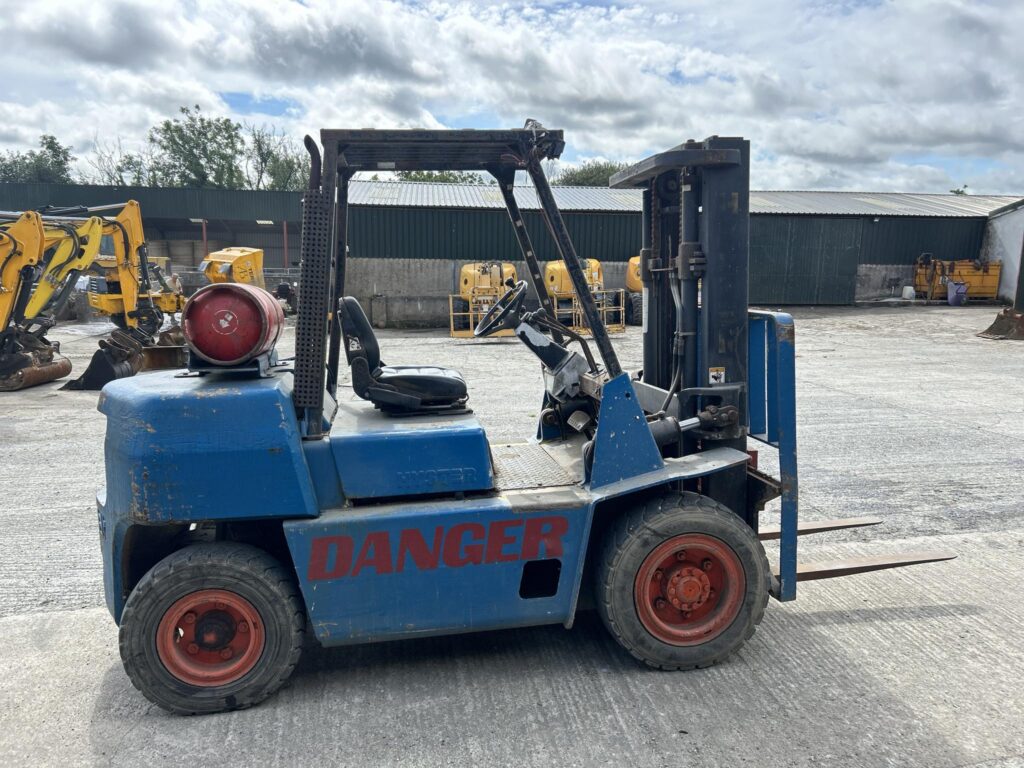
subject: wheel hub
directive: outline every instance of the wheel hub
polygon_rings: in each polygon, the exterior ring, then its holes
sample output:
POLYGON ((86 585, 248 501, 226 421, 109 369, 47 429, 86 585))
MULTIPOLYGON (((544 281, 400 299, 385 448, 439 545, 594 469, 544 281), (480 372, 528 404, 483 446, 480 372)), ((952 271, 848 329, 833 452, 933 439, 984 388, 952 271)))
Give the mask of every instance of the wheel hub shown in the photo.
POLYGON ((196 591, 181 598, 167 609, 157 629, 156 644, 159 660, 170 674, 181 681, 194 686, 209 687, 224 685, 240 679, 255 667, 264 650, 265 636, 259 614, 251 602, 237 594, 226 590, 206 589, 196 591))
POLYGON ((216 610, 205 614, 196 624, 196 635, 198 647, 210 650, 218 650, 231 642, 235 635, 235 623, 227 612, 216 610))
POLYGON ((675 570, 668 582, 666 598, 679 611, 692 611, 704 603, 709 597, 711 590, 710 578, 701 570, 692 566, 684 566, 675 570))

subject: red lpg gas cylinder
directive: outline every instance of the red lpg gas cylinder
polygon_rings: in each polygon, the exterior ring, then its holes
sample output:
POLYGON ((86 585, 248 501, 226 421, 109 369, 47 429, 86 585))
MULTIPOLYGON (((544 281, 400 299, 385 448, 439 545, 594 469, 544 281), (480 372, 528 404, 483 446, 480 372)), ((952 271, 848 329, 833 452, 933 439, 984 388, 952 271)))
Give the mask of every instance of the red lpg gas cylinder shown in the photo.
POLYGON ((196 292, 187 302, 182 313, 182 325, 187 344, 198 357, 215 365, 231 366, 241 364, 270 351, 277 342, 284 324, 284 315, 280 304, 268 291, 248 284, 223 283, 209 285, 196 292))

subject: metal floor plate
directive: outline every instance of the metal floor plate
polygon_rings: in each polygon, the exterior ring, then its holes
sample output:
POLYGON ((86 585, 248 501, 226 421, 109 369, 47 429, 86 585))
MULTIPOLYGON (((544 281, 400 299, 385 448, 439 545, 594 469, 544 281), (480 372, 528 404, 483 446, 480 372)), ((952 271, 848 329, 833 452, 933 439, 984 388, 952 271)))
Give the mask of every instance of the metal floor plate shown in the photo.
POLYGON ((495 485, 498 490, 516 490, 557 486, 574 485, 575 479, 552 458, 538 443, 491 445, 495 474, 495 485))

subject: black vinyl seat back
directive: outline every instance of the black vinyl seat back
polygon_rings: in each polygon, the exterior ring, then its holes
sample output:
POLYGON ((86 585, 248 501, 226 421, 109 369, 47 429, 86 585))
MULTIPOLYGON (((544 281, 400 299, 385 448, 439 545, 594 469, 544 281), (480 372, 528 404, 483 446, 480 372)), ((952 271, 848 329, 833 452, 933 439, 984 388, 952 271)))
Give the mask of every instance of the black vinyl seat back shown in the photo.
POLYGON ((345 340, 346 355, 350 366, 356 356, 365 358, 367 366, 371 372, 380 366, 380 348, 373 329, 360 304, 353 296, 342 297, 342 323, 345 340))
POLYGON ((371 401, 376 407, 388 412, 409 414, 442 411, 463 412, 468 396, 465 382, 459 371, 435 366, 388 366, 381 363, 379 344, 372 327, 358 301, 353 297, 345 297, 338 303, 347 360, 351 369, 353 390, 360 398, 371 401))

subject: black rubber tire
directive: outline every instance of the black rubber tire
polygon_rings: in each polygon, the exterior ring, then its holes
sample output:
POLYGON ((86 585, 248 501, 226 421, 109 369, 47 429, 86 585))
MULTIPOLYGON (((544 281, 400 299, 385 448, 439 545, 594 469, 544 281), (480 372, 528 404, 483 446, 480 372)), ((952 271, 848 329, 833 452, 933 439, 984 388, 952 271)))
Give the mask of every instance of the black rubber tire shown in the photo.
POLYGON ((629 325, 640 326, 643 324, 643 298, 642 293, 630 293, 627 298, 629 304, 628 321, 629 325))
POLYGON ((142 579, 129 596, 120 624, 120 652, 125 669, 134 686, 156 705, 178 714, 205 714, 247 708, 259 703, 275 692, 288 678, 299 660, 306 628, 306 616, 293 573, 265 552, 253 546, 229 542, 194 544, 173 553, 156 564, 142 579), (237 681, 216 687, 193 686, 173 676, 160 661, 156 647, 156 630, 165 612, 180 598, 199 589, 225 589, 244 597, 259 613, 264 626, 265 644, 263 652, 253 669, 237 681))
POLYGON ((770 573, 764 549, 754 532, 738 517, 723 505, 697 493, 668 494, 654 499, 619 518, 606 532, 603 551, 596 573, 596 594, 599 612, 608 630, 617 641, 637 659, 652 667, 667 670, 681 670, 707 667, 722 661, 744 644, 754 633, 764 614, 769 593, 770 573), (700 645, 682 646, 671 645, 656 638, 645 628, 638 617, 634 597, 634 583, 637 572, 647 555, 666 539, 685 533, 700 533, 715 537, 730 547, 738 557, 745 575, 746 589, 738 614, 730 626, 720 634, 700 645))

